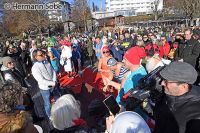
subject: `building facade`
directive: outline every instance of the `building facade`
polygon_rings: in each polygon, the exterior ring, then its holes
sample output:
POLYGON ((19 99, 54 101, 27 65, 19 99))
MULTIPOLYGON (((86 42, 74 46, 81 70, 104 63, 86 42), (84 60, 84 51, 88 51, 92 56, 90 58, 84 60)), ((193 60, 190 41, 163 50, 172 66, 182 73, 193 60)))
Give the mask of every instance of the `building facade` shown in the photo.
POLYGON ((62 22, 69 21, 71 17, 71 5, 69 4, 70 3, 62 0, 59 1, 54 2, 52 3, 60 5, 62 6, 61 10, 52 10, 48 11, 48 14, 50 21, 57 21, 62 22))
POLYGON ((92 12, 92 14, 93 18, 98 19, 106 18, 109 17, 120 16, 121 15, 125 17, 130 16, 136 16, 136 14, 135 10, 120 10, 118 11, 100 11, 92 12))
MULTIPOLYGON (((156 7, 158 7, 157 9, 161 11, 163 8, 163 0, 106 0, 106 11, 122 11, 124 10, 135 11, 136 16, 137 15, 142 14, 151 14, 153 11, 155 7, 155 5, 159 5, 156 7)), ((131 16, 130 14, 129 16, 131 16)))

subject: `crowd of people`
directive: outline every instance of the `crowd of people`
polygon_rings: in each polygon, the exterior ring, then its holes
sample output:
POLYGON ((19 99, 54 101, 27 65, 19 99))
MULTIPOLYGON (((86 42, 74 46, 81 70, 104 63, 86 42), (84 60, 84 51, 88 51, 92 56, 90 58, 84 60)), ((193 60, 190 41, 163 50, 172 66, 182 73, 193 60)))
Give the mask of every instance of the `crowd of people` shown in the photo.
POLYGON ((64 77, 68 79, 73 79, 80 75, 82 69, 88 65, 95 66, 101 76, 104 87, 100 91, 105 94, 105 98, 112 94, 115 98, 120 110, 115 117, 110 111, 105 120, 105 132, 118 133, 199 133, 200 117, 200 27, 195 27, 182 30, 178 28, 161 29, 157 28, 144 28, 142 30, 123 30, 121 33, 112 31, 85 34, 76 33, 65 35, 58 34, 58 35, 43 39, 41 45, 37 44, 37 41, 33 38, 18 41, 8 40, 3 44, 3 49, 1 53, 2 60, 1 67, 0 108, 0 133, 18 133, 47 132, 33 121, 36 118, 43 118, 47 119, 51 129, 48 132, 56 133, 97 132, 97 131, 88 126, 86 121, 80 117, 82 112, 80 103, 73 94, 67 94, 62 89, 59 78, 64 77), (140 79, 144 78, 158 67, 164 67, 158 74, 161 80, 158 84, 162 91, 157 91, 153 87, 149 97, 144 100, 132 98, 131 105, 126 101, 130 100, 123 97, 131 90, 138 87, 140 79), (39 91, 36 91, 36 85, 39 91), (38 98, 40 94, 41 99, 38 98))

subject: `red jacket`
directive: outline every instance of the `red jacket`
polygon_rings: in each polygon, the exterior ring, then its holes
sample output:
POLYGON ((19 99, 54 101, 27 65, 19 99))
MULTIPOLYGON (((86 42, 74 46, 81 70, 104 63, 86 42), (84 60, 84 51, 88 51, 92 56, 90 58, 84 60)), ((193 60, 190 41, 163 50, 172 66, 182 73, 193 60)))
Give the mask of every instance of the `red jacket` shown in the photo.
POLYGON ((160 50, 159 54, 161 58, 166 57, 168 57, 168 55, 170 51, 170 46, 168 42, 165 42, 165 44, 160 46, 159 45, 159 50, 160 50))

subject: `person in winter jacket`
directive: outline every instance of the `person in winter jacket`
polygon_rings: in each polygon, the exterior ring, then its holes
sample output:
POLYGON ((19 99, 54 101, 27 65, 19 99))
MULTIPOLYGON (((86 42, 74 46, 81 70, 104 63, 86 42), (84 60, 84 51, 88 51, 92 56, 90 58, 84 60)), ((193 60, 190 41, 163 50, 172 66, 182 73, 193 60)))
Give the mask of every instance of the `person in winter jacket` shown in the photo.
POLYGON ((7 56, 5 57, 3 57, 2 60, 3 63, 1 67, 1 70, 3 74, 3 76, 5 80, 6 81, 10 81, 14 83, 16 83, 16 82, 20 84, 23 87, 27 87, 27 83, 26 85, 24 78, 25 80, 25 75, 23 75, 17 68, 16 69, 14 65, 14 61, 11 57, 7 56))
POLYGON ((183 43, 180 43, 178 46, 178 48, 176 52, 176 56, 175 58, 176 60, 186 62, 190 64, 194 67, 196 66, 196 63, 200 53, 200 43, 196 40, 192 38, 192 31, 190 30, 186 30, 185 33, 185 40, 187 40, 183 43))
POLYGON ((168 55, 170 51, 170 46, 166 39, 166 36, 164 35, 161 36, 162 45, 160 46, 159 47, 160 53, 159 54, 161 58, 163 58, 167 59, 168 57, 168 55))
POLYGON ((164 92, 165 94, 162 98, 158 99, 155 105, 154 112, 155 124, 156 122, 154 133, 189 133, 185 131, 187 131, 190 129, 197 130, 198 132, 199 128, 195 125, 200 125, 199 118, 200 120, 200 87, 192 85, 196 82, 197 77, 197 73, 194 67, 191 65, 185 62, 173 62, 166 66, 160 73, 161 78, 162 76, 162 80, 161 84, 164 88, 164 92), (194 123, 192 122, 191 124, 191 121, 195 121, 194 123))
POLYGON ((58 96, 56 93, 57 89, 53 89, 56 87, 57 81, 56 73, 53 69, 51 65, 46 59, 44 52, 40 50, 36 50, 34 51, 33 52, 33 57, 35 62, 33 66, 32 67, 32 74, 35 79, 38 83, 39 89, 40 87, 40 92, 44 101, 44 105, 45 111, 47 116, 50 117, 51 113, 50 112, 50 93, 54 92, 52 93, 56 94, 54 96, 55 100, 58 96))

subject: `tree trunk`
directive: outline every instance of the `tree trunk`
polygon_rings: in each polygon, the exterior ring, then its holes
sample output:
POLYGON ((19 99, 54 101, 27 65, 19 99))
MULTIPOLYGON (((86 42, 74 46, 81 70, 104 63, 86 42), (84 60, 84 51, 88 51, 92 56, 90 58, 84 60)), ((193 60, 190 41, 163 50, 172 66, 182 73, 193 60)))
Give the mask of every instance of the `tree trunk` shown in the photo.
POLYGON ((154 18, 156 22, 158 19, 158 13, 155 13, 155 18, 154 18))

